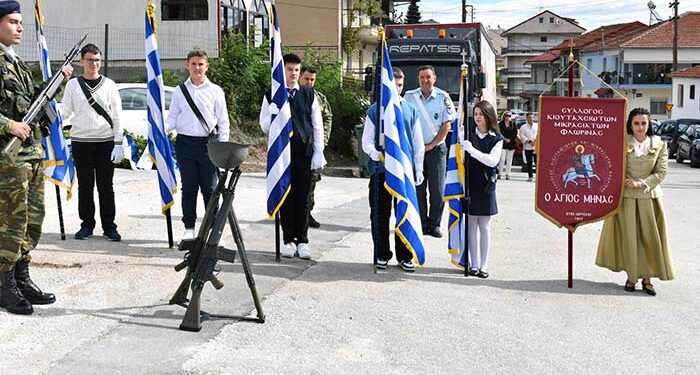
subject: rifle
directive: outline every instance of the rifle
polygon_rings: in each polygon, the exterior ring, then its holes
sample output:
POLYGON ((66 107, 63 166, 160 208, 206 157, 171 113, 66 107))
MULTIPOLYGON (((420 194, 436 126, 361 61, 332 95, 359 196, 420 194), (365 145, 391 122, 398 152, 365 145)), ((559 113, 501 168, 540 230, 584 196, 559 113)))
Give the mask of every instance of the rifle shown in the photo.
MULTIPOLYGON (((63 74, 55 74, 47 82, 31 104, 27 112, 21 121, 30 125, 36 122, 42 114, 48 118, 50 123, 54 122, 57 116, 50 104, 54 98, 62 82, 63 78, 63 74)), ((8 157, 13 165, 22 148, 27 147, 32 145, 34 141, 31 134, 23 141, 17 137, 12 137, 8 143, 2 149, 2 153, 8 157)), ((60 69, 70 65, 75 57, 79 52, 82 44, 88 35, 86 33, 74 46, 68 53, 60 69)))

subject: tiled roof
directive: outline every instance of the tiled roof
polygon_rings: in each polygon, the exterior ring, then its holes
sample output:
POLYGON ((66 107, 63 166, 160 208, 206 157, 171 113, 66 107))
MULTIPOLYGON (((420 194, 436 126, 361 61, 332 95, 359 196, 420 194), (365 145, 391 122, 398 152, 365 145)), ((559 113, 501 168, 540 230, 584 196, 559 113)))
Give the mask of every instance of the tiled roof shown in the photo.
POLYGON ((534 57, 526 61, 526 63, 549 63, 559 58, 562 51, 558 50, 552 50, 542 54, 534 57))
POLYGON ((575 26, 579 28, 583 31, 585 31, 585 28, 581 27, 575 19, 560 16, 548 10, 546 10, 539 13, 534 16, 529 18, 510 28, 505 31, 501 34, 501 36, 505 36, 512 30, 513 30, 523 24, 544 14, 548 13, 553 15, 565 21, 570 23, 575 26))
MULTIPOLYGON (((612 46, 612 43, 619 45, 620 40, 627 41, 631 36, 635 36, 648 29, 648 26, 640 22, 633 22, 609 25, 602 26, 596 29, 573 38, 574 46, 574 50, 588 50, 592 48, 599 49, 604 39, 606 47, 612 46)), ((570 48, 570 40, 566 40, 553 48, 567 52, 570 48)))
POLYGON ((671 77, 682 78, 700 78, 700 65, 693 67, 678 71, 679 72, 670 73, 671 77))
MULTIPOLYGON (((671 48, 673 44, 673 21, 667 20, 651 27, 648 31, 641 34, 619 45, 624 48, 671 48)), ((678 48, 700 48, 700 12, 687 12, 680 15, 678 21, 679 32, 678 33, 678 48)))

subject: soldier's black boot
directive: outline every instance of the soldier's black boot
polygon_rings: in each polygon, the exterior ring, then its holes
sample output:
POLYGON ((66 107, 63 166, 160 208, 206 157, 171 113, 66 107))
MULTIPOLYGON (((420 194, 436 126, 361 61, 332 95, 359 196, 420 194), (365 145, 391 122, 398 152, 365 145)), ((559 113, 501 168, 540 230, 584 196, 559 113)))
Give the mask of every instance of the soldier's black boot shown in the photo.
POLYGON ((33 313, 33 309, 32 305, 22 294, 17 287, 17 285, 14 274, 14 271, 2 271, 0 274, 0 306, 9 312, 15 314, 29 315, 33 313))
POLYGON ((42 292, 38 286, 31 280, 29 273, 27 261, 18 261, 15 265, 14 273, 18 289, 31 304, 41 305, 54 303, 56 299, 54 294, 42 292))

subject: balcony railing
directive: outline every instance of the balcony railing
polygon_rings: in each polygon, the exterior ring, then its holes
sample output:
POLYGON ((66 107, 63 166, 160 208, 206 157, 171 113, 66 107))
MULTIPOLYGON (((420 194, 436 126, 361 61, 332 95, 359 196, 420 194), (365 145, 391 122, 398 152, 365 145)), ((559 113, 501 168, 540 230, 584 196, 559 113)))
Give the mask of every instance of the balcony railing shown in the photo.
POLYGON ((532 70, 528 69, 505 69, 501 72, 503 75, 510 76, 530 76, 532 70))
POLYGON ((541 54, 546 52, 550 50, 549 48, 519 47, 506 47, 501 49, 501 55, 512 54, 522 54, 526 55, 533 54, 541 54))
POLYGON ((556 85, 554 85, 550 88, 550 84, 544 83, 528 83, 523 85, 523 87, 524 91, 539 92, 549 91, 553 91, 556 89, 556 85))

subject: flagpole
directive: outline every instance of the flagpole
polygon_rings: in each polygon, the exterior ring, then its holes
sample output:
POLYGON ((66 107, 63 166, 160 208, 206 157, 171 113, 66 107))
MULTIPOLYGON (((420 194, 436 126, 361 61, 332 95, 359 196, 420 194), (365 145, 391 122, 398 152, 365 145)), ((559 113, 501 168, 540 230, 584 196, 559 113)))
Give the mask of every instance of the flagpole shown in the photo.
POLYGON ((280 251, 280 216, 279 212, 275 214, 275 261, 277 262, 281 262, 280 251))
MULTIPOLYGON (((381 93, 383 61, 383 49, 384 37, 383 28, 380 23, 378 28, 377 59, 375 69, 375 81, 374 100, 376 111, 375 118, 373 119, 375 126, 375 148, 381 155, 382 147, 380 140, 381 124, 381 105, 382 97, 381 93)), ((378 247, 380 232, 379 224, 380 219, 379 206, 380 206, 379 199, 380 190, 381 186, 379 180, 379 172, 375 169, 373 189, 373 215, 372 219, 373 223, 372 227, 373 245, 373 260, 372 267, 375 274, 377 273, 378 247)), ((367 162, 372 163, 371 159, 367 162)), ((381 157, 379 162, 381 164, 381 157)))
POLYGON ((66 240, 65 230, 63 218, 62 205, 60 194, 60 189, 58 185, 55 185, 56 196, 57 200, 57 205, 59 220, 60 232, 61 236, 61 240, 66 240))
POLYGON ((165 209, 166 222, 168 237, 168 242, 169 248, 173 248, 174 244, 172 226, 171 215, 171 211, 169 207, 166 211, 165 209))
MULTIPOLYGON (((469 153, 464 150, 462 157, 464 161, 464 189, 463 208, 465 224, 464 227, 464 252, 463 256, 464 264, 464 276, 469 277, 470 262, 469 255, 469 216, 471 200, 470 195, 469 178, 469 153)), ((468 109, 469 97, 468 99, 469 75, 468 66, 464 60, 461 69, 462 103, 460 103, 463 121, 463 138, 468 142, 471 128, 471 117, 469 116, 468 109)))

